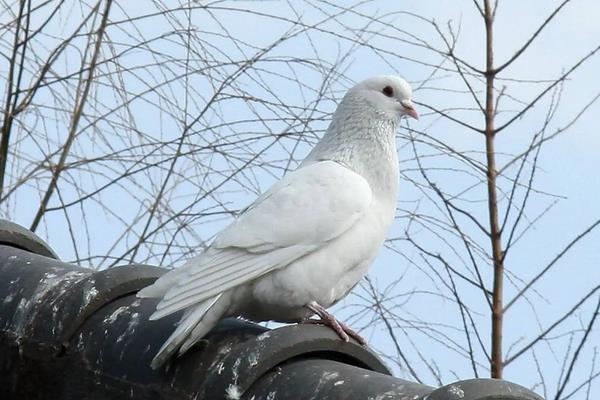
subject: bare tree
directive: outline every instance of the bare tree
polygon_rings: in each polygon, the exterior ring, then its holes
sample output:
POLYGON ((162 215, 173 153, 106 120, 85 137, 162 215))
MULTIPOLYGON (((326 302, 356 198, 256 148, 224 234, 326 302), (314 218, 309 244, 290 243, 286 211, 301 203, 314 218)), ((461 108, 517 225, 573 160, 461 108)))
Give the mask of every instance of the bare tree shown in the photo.
POLYGON ((263 181, 273 180, 294 166, 299 156, 316 139, 335 103, 331 85, 343 79, 344 58, 352 54, 352 47, 331 61, 321 59, 316 47, 309 50, 315 56, 299 58, 278 49, 295 41, 311 41, 311 34, 337 17, 333 13, 311 24, 235 6, 188 3, 174 6, 159 2, 136 9, 126 3, 107 1, 45 2, 34 6, 28 0, 4 5, 2 38, 10 68, 2 83, 5 95, 0 152, 1 205, 4 216, 26 222, 33 230, 50 237, 68 227, 73 261, 104 267, 129 262, 175 263, 209 239, 216 228, 203 228, 227 219, 244 206, 245 199, 261 190, 263 181), (280 32, 256 44, 222 22, 231 19, 254 18, 279 24, 280 32), (94 232, 110 226, 110 234, 94 232))
MULTIPOLYGON (((538 310, 536 302, 549 303, 557 297, 535 289, 543 280, 554 279, 552 272, 581 243, 596 232, 600 219, 589 221, 584 229, 570 238, 565 237, 562 249, 547 248, 534 265, 522 259, 525 241, 536 242, 530 231, 545 217, 563 196, 548 193, 535 185, 543 149, 547 143, 568 132, 596 104, 600 94, 593 94, 581 107, 557 124, 556 116, 563 102, 563 89, 581 68, 593 60, 600 49, 600 42, 575 60, 560 59, 562 71, 557 77, 526 79, 509 75, 513 66, 527 57, 530 50, 551 24, 557 23, 570 0, 560 2, 508 59, 496 61, 494 37, 497 11, 503 2, 472 2, 482 24, 485 43, 482 47, 484 63, 480 66, 459 50, 461 25, 449 21, 443 25, 422 15, 411 15, 435 34, 413 38, 413 46, 428 51, 431 57, 414 61, 430 71, 422 87, 445 94, 432 102, 422 103, 437 119, 421 131, 414 129, 409 137, 411 156, 402 160, 404 178, 420 192, 412 206, 403 210, 406 229, 390 241, 390 248, 406 260, 410 267, 420 270, 435 289, 409 292, 409 297, 434 296, 433 302, 454 302, 457 313, 452 324, 441 323, 406 311, 412 301, 397 295, 403 281, 399 279, 384 287, 371 281, 363 287, 363 308, 370 324, 380 321, 397 354, 391 358, 416 379, 422 379, 415 366, 415 358, 421 360, 426 370, 438 381, 443 381, 439 364, 422 352, 423 337, 467 360, 473 375, 480 376, 488 368, 491 377, 502 378, 506 368, 519 364, 518 370, 539 371, 536 386, 547 398, 564 399, 576 396, 590 398, 593 381, 600 375, 595 365, 597 346, 597 318, 600 302, 598 278, 568 297, 570 303, 552 320, 538 310), (475 148, 455 148, 439 139, 437 125, 458 135, 481 137, 475 148), (523 99, 516 93, 519 85, 532 85, 538 89, 533 98, 523 99), (517 339, 506 325, 507 319, 526 328, 517 339), (558 374, 549 363, 539 364, 543 353, 545 361, 553 357, 561 370, 558 374), (498 151, 498 141, 510 134, 512 142, 504 142, 502 151, 498 151), (577 382, 572 381, 577 368, 589 371, 588 375, 579 373, 577 382), (556 379, 556 388, 551 387, 551 379, 556 379), (407 351, 407 342, 414 348, 407 351)), ((398 37, 407 39, 406 34, 397 29, 398 37)))
POLYGON ((588 221, 587 227, 562 241, 562 248, 548 248, 538 257, 527 256, 527 248, 540 248, 536 228, 550 217, 563 195, 551 193, 538 183, 546 146, 569 132, 597 105, 598 92, 569 114, 563 112, 568 87, 579 79, 577 73, 597 58, 600 42, 575 59, 557 58, 558 75, 547 74, 541 64, 538 77, 524 77, 514 70, 521 63, 536 63, 530 54, 548 31, 560 23, 572 0, 559 1, 507 58, 497 55, 498 28, 511 23, 506 17, 497 21, 504 2, 483 0, 457 5, 468 19, 443 21, 404 9, 394 2, 359 1, 350 5, 324 0, 273 3, 205 2, 44 1, 16 0, 1 4, 0 46, 5 65, 0 82, 3 92, 0 149, 0 208, 2 216, 27 225, 50 240, 67 260, 100 268, 129 263, 177 264, 196 253, 260 191, 296 165, 324 129, 340 95, 351 84, 357 64, 372 63, 412 78, 425 119, 401 133, 402 200, 387 259, 396 267, 383 285, 376 275, 366 280, 345 307, 348 317, 374 336, 373 344, 402 372, 419 381, 441 383, 453 378, 472 376, 512 377, 511 369, 538 373, 520 381, 554 399, 593 398, 599 373, 596 363, 600 282, 590 281, 560 303, 560 313, 540 311, 558 299, 540 289, 578 248, 589 248, 600 219, 588 221), (481 46, 464 48, 465 35, 481 35, 481 46))

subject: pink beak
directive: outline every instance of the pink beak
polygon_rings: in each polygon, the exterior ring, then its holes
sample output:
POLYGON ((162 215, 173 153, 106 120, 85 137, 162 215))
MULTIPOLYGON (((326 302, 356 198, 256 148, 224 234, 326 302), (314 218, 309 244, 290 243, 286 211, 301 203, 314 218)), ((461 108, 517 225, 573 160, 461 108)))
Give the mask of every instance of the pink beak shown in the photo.
POLYGON ((416 109, 414 108, 405 108, 405 110, 406 114, 413 118, 417 120, 419 119, 419 115, 416 109))
POLYGON ((417 111, 410 100, 405 100, 401 101, 401 104, 405 113, 409 116, 417 120, 419 119, 419 115, 417 111))

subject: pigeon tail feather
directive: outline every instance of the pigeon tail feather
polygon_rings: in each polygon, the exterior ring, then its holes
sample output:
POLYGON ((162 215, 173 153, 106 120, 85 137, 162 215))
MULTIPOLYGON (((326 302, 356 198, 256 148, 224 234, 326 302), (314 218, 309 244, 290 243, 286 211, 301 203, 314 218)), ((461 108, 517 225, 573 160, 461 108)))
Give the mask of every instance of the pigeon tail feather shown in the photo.
POLYGON ((181 355, 202 338, 211 330, 224 315, 229 307, 229 296, 225 296, 221 293, 187 310, 183 315, 177 328, 165 342, 152 360, 151 367, 154 369, 160 368, 173 354, 177 352, 181 355))

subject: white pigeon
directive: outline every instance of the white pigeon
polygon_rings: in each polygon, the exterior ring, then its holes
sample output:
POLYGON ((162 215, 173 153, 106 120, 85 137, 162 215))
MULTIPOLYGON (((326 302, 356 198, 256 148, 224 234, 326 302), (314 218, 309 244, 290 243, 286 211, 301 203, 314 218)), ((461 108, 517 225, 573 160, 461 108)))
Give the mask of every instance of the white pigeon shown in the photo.
POLYGON ((401 118, 407 116, 418 119, 418 114, 411 101, 412 90, 406 81, 396 76, 376 76, 358 84, 348 91, 339 105, 324 136, 296 170, 286 175, 261 196, 238 218, 220 233, 206 250, 179 268, 172 270, 138 293, 138 297, 162 298, 151 317, 152 321, 184 309, 178 326, 153 358, 152 367, 157 369, 175 352, 183 353, 209 332, 221 318, 238 316, 257 321, 302 322, 317 314, 318 322, 330 326, 343 340, 349 340, 349 335, 364 344, 364 339, 325 310, 347 295, 365 274, 383 244, 395 213, 399 179, 398 161, 395 143, 395 132, 401 118))

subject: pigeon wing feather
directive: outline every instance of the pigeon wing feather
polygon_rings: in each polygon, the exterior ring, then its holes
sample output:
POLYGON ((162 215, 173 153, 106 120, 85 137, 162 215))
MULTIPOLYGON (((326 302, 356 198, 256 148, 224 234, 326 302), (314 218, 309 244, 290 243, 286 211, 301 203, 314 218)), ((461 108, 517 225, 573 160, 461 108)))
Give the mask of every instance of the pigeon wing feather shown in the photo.
MULTIPOLYGON (((238 285, 246 283, 274 270, 285 266, 301 257, 314 251, 351 228, 364 214, 371 203, 372 195, 369 185, 364 178, 342 165, 332 161, 321 161, 306 166, 287 175, 262 196, 232 224, 219 234, 207 251, 192 259, 178 270, 176 279, 169 277, 169 286, 152 319, 156 319, 201 302, 238 285)), ((160 279, 155 283, 160 285, 160 279)))

